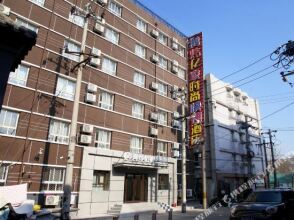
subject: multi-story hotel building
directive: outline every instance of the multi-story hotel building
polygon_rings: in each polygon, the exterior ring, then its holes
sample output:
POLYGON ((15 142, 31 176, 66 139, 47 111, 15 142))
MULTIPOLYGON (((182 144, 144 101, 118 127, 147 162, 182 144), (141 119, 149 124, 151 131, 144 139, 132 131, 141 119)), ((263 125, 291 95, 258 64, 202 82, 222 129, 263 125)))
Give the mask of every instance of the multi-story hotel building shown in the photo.
POLYGON ((73 188, 72 204, 78 207, 80 214, 90 215, 100 213, 105 213, 114 206, 136 202, 161 202, 172 204, 177 202, 177 159, 179 138, 181 133, 179 123, 173 120, 173 112, 180 110, 180 102, 173 99, 170 92, 175 85, 179 87, 186 86, 186 36, 135 0, 97 0, 93 1, 81 0, 2 0, 2 4, 10 9, 10 18, 16 20, 18 24, 37 32, 37 43, 15 72, 11 72, 0 116, 0 185, 27 183, 29 198, 35 199, 36 203, 46 207, 53 207, 59 205, 64 180, 70 129, 76 83, 76 66, 79 60, 79 55, 68 52, 80 52, 85 18, 72 12, 83 10, 85 5, 90 1, 93 13, 88 19, 89 23, 86 42, 85 57, 90 60, 83 68, 82 84, 79 103, 77 142, 75 149, 75 162, 72 182, 73 188))
MULTIPOLYGON (((259 106, 257 100, 250 97, 243 91, 223 81, 218 79, 213 74, 207 74, 205 78, 206 83, 206 140, 207 158, 208 194, 210 199, 214 197, 219 196, 223 193, 228 193, 237 188, 251 177, 260 172, 264 171, 264 153, 260 144, 260 132, 261 130, 259 106)), ((195 169, 195 176, 198 184, 195 185, 196 190, 200 190, 201 174, 200 169, 195 169)))

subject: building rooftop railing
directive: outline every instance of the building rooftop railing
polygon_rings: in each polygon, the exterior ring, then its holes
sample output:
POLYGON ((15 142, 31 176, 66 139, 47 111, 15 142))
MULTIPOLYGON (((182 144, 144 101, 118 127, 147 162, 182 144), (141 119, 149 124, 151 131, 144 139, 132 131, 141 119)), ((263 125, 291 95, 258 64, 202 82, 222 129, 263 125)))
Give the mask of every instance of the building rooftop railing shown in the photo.
POLYGON ((129 0, 132 2, 136 5, 140 7, 145 11, 151 15, 153 17, 157 19, 162 22, 175 32, 182 37, 187 38, 187 36, 172 25, 164 19, 152 11, 144 5, 138 0, 129 0))

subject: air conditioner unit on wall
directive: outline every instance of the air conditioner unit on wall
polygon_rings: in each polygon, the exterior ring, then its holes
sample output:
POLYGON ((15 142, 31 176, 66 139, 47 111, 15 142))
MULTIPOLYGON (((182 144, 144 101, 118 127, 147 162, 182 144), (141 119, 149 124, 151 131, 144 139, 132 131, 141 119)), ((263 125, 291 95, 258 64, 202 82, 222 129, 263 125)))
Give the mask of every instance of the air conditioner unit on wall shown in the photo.
POLYGON ((155 38, 157 38, 159 36, 159 32, 157 30, 153 29, 150 33, 151 36, 155 38))
POLYGON ((173 145, 172 150, 177 151, 179 151, 179 148, 180 144, 176 142, 174 142, 173 145))
POLYGON ((10 8, 1 4, 0 5, 0 13, 1 11, 4 15, 9 16, 10 14, 10 8))
POLYGON ((92 57, 90 61, 90 65, 95 66, 95 67, 99 66, 101 61, 99 57, 101 56, 101 50, 100 50, 97 48, 93 47, 91 53, 91 54, 95 56, 96 57, 92 57))
POLYGON ((85 101, 89 103, 95 103, 96 101, 96 95, 89 93, 87 93, 86 96, 85 101))
POLYGON ((150 127, 150 136, 157 136, 158 134, 158 129, 150 127))
POLYGON ((91 144, 92 142, 92 136, 90 135, 81 135, 80 138, 80 143, 83 144, 91 144))
POLYGON ((179 112, 175 111, 172 113, 173 119, 178 119, 180 116, 179 112))
POLYGON ((101 22, 96 22, 93 30, 94 32, 100 34, 101 36, 104 32, 105 28, 103 23, 105 23, 105 21, 103 18, 101 22))
POLYGON ((157 55, 153 54, 151 58, 151 62, 156 63, 158 63, 159 59, 159 57, 157 55))
POLYGON ((158 114, 154 112, 151 112, 150 115, 150 120, 153 121, 158 121, 158 114))
POLYGON ((158 84, 154 82, 153 81, 150 85, 150 89, 154 91, 158 90, 158 84))
POLYGON ((107 5, 108 1, 109 0, 96 0, 97 3, 103 6, 107 5))
POLYGON ((45 198, 45 205, 50 206, 54 206, 59 205, 60 200, 60 196, 52 195, 47 195, 45 198))
POLYGON ((87 86, 87 91, 90 92, 94 92, 92 93, 97 92, 97 87, 98 89, 97 85, 93 84, 94 83, 89 83, 87 86))
POLYGON ((172 66, 171 71, 174 73, 178 73, 178 70, 179 66, 178 62, 174 60, 172 63, 172 66))
POLYGON ((177 39, 173 37, 172 40, 172 49, 174 50, 178 50, 179 45, 178 44, 178 40, 177 39))
POLYGON ((179 158, 180 156, 180 155, 179 151, 174 150, 173 152, 172 150, 172 158, 179 158))
POLYGON ((82 127, 82 132, 87 133, 92 133, 93 131, 94 126, 92 125, 87 124, 83 124, 82 127))
POLYGON ((180 126, 180 121, 174 120, 172 120, 172 127, 175 128, 179 128, 180 126))

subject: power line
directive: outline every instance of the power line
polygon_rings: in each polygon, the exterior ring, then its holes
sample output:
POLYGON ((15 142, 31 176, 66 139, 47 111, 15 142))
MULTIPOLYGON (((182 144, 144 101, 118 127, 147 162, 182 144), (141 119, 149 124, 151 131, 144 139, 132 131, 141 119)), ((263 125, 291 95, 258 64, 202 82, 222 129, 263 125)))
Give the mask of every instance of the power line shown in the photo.
POLYGON ((285 109, 289 107, 294 104, 294 101, 281 108, 267 115, 260 119, 262 120, 267 118, 285 109))

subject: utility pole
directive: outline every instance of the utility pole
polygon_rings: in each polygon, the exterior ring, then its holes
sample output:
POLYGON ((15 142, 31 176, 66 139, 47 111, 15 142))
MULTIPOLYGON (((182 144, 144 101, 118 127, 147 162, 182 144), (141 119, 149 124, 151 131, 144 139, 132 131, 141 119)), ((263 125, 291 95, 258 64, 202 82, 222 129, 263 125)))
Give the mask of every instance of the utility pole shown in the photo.
POLYGON ((250 178, 252 175, 252 157, 251 152, 252 152, 250 148, 250 143, 251 145, 249 132, 248 130, 250 126, 248 123, 248 118, 249 117, 245 116, 245 122, 244 126, 245 130, 246 148, 247 153, 248 169, 248 173, 250 178))
MULTIPOLYGON (((82 74, 83 66, 79 65, 78 67, 75 93, 73 106, 73 110, 70 128, 69 144, 66 169, 64 186, 63 191, 63 199, 61 213, 61 219, 70 219, 69 212, 70 214, 70 204, 72 188, 72 180, 73 174, 74 158, 75 148, 77 135, 76 130, 77 132, 77 124, 79 108, 79 101, 82 79, 82 74)), ((81 46, 81 51, 79 59, 80 63, 84 62, 84 57, 86 41, 87 36, 88 24, 88 20, 90 13, 91 7, 89 3, 85 7, 85 11, 82 11, 85 20, 83 28, 83 32, 81 46)))
POLYGON ((202 182, 203 204, 203 209, 207 209, 207 189, 206 184, 207 186, 206 179, 206 161, 205 156, 206 158, 206 152, 205 145, 206 144, 202 143, 202 182))
POLYGON ((185 104, 185 94, 182 99, 181 109, 182 111, 182 149, 182 213, 186 213, 186 123, 185 104))
POLYGON ((266 172, 266 188, 270 188, 269 173, 267 167, 268 169, 268 165, 267 150, 265 140, 264 138, 263 140, 263 144, 264 152, 265 160, 266 170, 265 168, 266 172))
POLYGON ((272 138, 272 132, 276 132, 275 130, 273 131, 269 129, 268 133, 269 135, 270 144, 271 152, 272 160, 272 164, 274 171, 274 188, 278 187, 277 186, 277 176, 275 162, 275 158, 273 145, 272 138))

